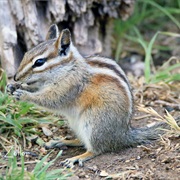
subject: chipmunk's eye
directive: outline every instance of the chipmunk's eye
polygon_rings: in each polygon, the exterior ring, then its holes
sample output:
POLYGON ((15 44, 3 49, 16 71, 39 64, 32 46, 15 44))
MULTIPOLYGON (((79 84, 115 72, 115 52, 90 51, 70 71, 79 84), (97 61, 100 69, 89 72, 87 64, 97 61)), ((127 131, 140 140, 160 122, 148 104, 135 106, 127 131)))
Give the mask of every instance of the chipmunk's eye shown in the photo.
POLYGON ((44 58, 42 58, 37 60, 36 60, 33 66, 31 67, 33 68, 42 66, 46 61, 48 59, 44 58))

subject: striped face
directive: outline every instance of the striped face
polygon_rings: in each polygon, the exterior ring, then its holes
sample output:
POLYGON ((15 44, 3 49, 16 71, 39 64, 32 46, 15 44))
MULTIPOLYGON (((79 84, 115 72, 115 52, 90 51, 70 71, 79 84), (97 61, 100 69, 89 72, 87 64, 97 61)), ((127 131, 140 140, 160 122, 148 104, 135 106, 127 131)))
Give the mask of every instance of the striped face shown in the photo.
POLYGON ((60 65, 62 65, 67 62, 72 58, 71 47, 72 46, 70 33, 68 29, 63 30, 59 36, 58 30, 56 25, 52 25, 49 30, 46 39, 46 41, 40 44, 29 51, 25 53, 24 57, 19 67, 17 72, 14 77, 14 80, 22 83, 26 83, 26 85, 32 85, 38 82, 47 80, 48 75, 47 73, 55 68, 60 65))

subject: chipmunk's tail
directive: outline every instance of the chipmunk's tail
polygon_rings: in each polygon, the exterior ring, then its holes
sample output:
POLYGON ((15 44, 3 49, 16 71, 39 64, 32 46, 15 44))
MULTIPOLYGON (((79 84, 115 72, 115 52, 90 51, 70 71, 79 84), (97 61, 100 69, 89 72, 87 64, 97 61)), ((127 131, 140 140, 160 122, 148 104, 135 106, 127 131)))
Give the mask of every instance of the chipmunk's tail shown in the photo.
MULTIPOLYGON (((127 147, 128 145, 133 146, 138 146, 136 145, 151 143, 153 139, 154 140, 155 140, 159 139, 160 135, 162 135, 166 132, 165 129, 169 129, 172 127, 165 122, 160 122, 150 127, 136 128, 136 129, 134 128, 130 129, 129 133, 127 135, 127 147)), ((180 125, 180 115, 176 120, 177 124, 180 125)))

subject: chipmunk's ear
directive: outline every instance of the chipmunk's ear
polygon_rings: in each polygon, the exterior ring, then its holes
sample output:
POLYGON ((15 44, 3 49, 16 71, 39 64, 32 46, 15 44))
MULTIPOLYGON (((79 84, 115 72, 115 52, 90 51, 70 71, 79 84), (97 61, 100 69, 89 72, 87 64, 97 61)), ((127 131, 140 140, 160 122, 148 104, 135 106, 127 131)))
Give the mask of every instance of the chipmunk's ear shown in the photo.
POLYGON ((58 40, 57 38, 56 46, 59 50, 59 54, 60 56, 63 55, 67 55, 71 42, 71 34, 69 30, 70 29, 64 29, 59 36, 58 40))
POLYGON ((51 25, 46 36, 46 40, 48 40, 58 38, 59 34, 59 32, 58 28, 56 24, 52 24, 54 25, 51 25))

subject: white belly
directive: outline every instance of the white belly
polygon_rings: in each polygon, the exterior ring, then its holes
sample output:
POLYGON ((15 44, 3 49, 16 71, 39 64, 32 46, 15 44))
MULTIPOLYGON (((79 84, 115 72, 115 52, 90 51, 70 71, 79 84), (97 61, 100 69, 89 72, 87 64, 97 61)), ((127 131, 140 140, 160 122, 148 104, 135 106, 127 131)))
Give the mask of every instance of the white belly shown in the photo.
POLYGON ((92 128, 88 122, 85 121, 87 120, 80 118, 82 119, 74 118, 69 118, 68 120, 69 126, 73 131, 76 135, 79 140, 83 143, 87 150, 92 151, 92 147, 90 142, 92 130, 92 128))
POLYGON ((69 127, 70 127, 77 137, 83 144, 88 151, 92 151, 91 141, 90 140, 91 138, 92 128, 90 124, 89 122, 88 124, 88 119, 81 116, 79 116, 79 114, 80 110, 76 108, 72 108, 68 109, 61 109, 61 112, 59 112, 60 114, 65 116, 67 119, 69 127))

